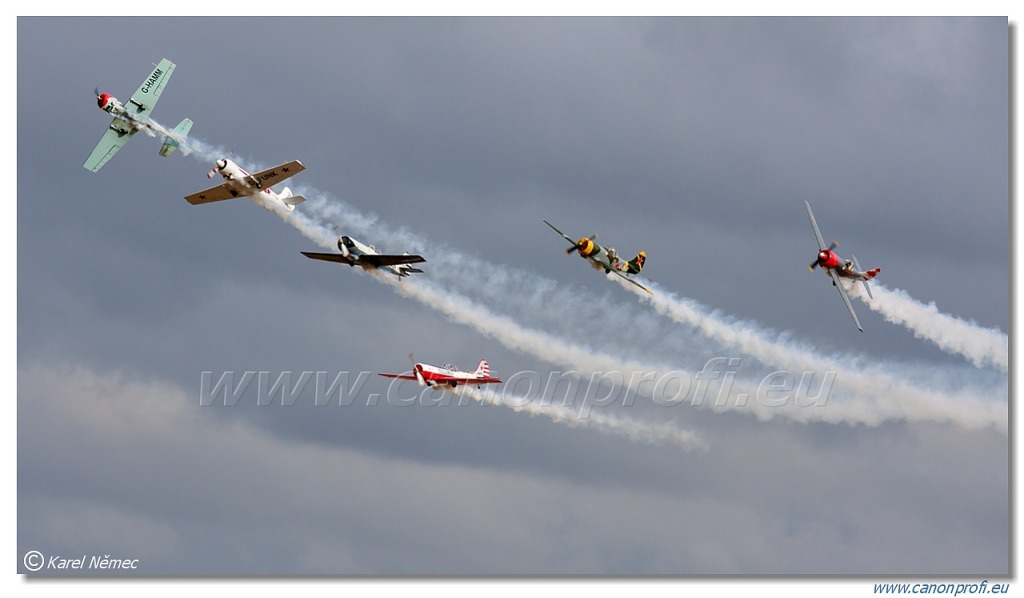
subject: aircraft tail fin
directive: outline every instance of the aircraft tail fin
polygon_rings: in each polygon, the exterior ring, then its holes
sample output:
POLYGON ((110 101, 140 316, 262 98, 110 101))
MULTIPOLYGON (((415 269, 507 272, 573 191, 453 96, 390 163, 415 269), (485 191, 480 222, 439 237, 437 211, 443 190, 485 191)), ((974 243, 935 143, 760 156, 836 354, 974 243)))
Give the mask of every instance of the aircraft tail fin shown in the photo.
POLYGON ((473 374, 484 377, 490 377, 490 369, 489 365, 487 361, 482 359, 479 363, 473 374))
MULTIPOLYGON (((159 150, 159 154, 164 157, 170 156, 181 144, 185 142, 192 126, 193 122, 189 119, 185 117, 174 129, 170 134, 164 137, 163 144, 159 150)), ((184 149, 182 153, 187 153, 184 149)))
POLYGON ((628 269, 630 273, 636 274, 641 272, 644 266, 646 259, 646 253, 642 251, 633 259, 628 262, 628 269))
POLYGON ((871 291, 870 287, 867 281, 874 278, 880 272, 880 268, 875 268, 864 273, 868 278, 862 282, 870 298, 873 299, 873 295, 871 291))

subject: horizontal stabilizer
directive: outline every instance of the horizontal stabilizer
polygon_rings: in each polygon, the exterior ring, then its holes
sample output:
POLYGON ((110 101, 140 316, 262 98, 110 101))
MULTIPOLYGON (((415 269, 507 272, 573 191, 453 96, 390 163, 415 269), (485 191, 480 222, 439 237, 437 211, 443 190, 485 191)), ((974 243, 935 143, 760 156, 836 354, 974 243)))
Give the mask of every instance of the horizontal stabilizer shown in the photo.
POLYGON ((304 196, 299 195, 282 198, 282 200, 288 207, 292 209, 306 200, 304 196))
POLYGON ((193 123, 190 119, 184 118, 169 135, 164 137, 163 145, 160 149, 159 154, 164 157, 170 156, 187 138, 193 123))
POLYGON ((868 295, 872 300, 874 299, 871 290, 870 286, 867 281, 862 281, 862 285, 863 284, 868 295))
MULTIPOLYGON (((864 272, 865 279, 861 280, 870 299, 874 299, 869 285, 867 281, 872 279, 880 273, 880 268, 877 268, 864 272)), ((856 256, 851 255, 852 259, 857 270, 862 270, 856 256)))

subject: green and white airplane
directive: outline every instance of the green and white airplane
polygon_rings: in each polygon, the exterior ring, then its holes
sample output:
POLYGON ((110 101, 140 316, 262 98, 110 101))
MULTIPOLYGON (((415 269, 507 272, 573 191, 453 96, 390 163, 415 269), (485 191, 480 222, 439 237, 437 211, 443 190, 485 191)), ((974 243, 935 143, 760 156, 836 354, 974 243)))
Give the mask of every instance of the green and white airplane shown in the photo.
POLYGON ((163 135, 163 142, 159 154, 165 157, 171 155, 187 137, 193 123, 187 117, 172 131, 168 131, 150 119, 149 115, 155 106, 175 67, 174 63, 166 59, 162 59, 152 72, 124 105, 111 94, 96 92, 96 100, 100 109, 113 115, 113 120, 84 164, 84 168, 95 173, 140 130, 145 130, 153 136, 163 135))

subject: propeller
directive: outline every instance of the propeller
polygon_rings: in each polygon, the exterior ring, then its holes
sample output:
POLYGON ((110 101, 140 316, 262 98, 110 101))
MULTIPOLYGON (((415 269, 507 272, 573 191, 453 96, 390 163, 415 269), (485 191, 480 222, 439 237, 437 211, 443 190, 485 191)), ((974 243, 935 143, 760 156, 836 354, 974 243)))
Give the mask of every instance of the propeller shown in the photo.
POLYGON ((415 360, 413 353, 410 353, 408 356, 412 365, 412 370, 415 377, 420 387, 426 386, 426 382, 422 374, 421 369, 419 365, 415 360))
POLYGON ((104 109, 104 94, 101 93, 98 87, 94 88, 94 95, 97 105, 100 109, 104 109))
POLYGON ((206 175, 208 179, 212 179, 216 175, 223 169, 227 168, 227 160, 223 158, 215 161, 215 165, 206 175))
MULTIPOLYGON (((584 240, 582 239, 574 245, 569 248, 565 251, 566 255, 570 255, 574 252, 581 250, 585 245, 584 240)), ((598 234, 594 234, 587 238, 591 241, 596 240, 598 234)))
POLYGON ((337 245, 342 256, 347 259, 351 254, 345 242, 345 237, 341 234, 340 229, 340 225, 333 225, 333 229, 338 238, 337 245))
MULTIPOLYGON (((809 265, 809 270, 813 271, 817 267, 819 263, 819 259, 817 259, 809 265)), ((828 251, 832 251, 839 246, 837 241, 833 241, 828 248, 828 251)))

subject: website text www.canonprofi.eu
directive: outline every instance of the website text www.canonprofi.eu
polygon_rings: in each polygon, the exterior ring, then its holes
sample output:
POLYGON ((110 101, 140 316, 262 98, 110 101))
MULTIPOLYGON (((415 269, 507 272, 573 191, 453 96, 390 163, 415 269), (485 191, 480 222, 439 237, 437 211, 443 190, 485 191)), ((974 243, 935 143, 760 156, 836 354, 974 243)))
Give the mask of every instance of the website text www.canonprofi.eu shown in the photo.
MULTIPOLYGON (((518 371, 504 377, 503 383, 489 387, 487 391, 493 400, 512 406, 524 406, 534 403, 578 408, 580 418, 584 418, 595 409, 614 406, 630 406, 642 400, 663 408, 687 406, 717 409, 770 408, 814 408, 827 406, 836 378, 836 372, 823 372, 778 370, 755 377, 739 376, 740 358, 717 357, 707 361, 700 371, 673 370, 664 372, 610 371, 583 372, 574 370, 542 372, 530 370, 518 371)), ((280 406, 308 405, 319 406, 459 406, 475 403, 474 395, 461 392, 460 386, 420 386, 415 381, 379 378, 374 371, 313 371, 228 370, 224 371, 201 371, 198 402, 204 406, 235 406, 239 405, 280 406)))

